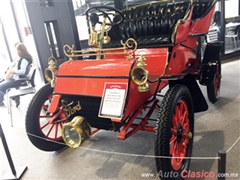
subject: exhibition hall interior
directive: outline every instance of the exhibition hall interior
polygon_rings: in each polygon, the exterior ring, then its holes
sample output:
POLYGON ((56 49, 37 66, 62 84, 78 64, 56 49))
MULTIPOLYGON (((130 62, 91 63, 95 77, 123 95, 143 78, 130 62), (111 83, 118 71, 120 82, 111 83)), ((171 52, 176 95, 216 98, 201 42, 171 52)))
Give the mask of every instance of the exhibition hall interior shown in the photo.
POLYGON ((172 180, 195 179, 240 180, 240 28, 240 0, 33 0, 5 0, 0 2, 0 135, 1 139, 0 144, 0 179, 45 180, 145 180, 149 179, 172 180))

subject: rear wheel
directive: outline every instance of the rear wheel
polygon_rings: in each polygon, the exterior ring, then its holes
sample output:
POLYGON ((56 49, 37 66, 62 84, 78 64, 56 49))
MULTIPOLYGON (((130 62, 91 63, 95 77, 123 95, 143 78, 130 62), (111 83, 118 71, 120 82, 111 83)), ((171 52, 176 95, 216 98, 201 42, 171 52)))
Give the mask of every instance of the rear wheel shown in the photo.
POLYGON ((162 180, 173 180, 171 179, 181 180, 184 172, 189 168, 190 163, 190 159, 184 157, 191 157, 192 151, 194 128, 194 115, 193 104, 192 100, 191 95, 187 87, 182 85, 175 85, 168 90, 162 101, 159 112, 158 119, 156 126, 155 145, 155 156, 166 156, 171 158, 156 158, 156 165, 159 175, 162 180))
POLYGON ((66 117, 60 105, 57 112, 53 114, 50 114, 47 110, 52 98, 53 88, 51 88, 50 84, 48 84, 44 86, 36 93, 29 106, 26 116, 26 129, 28 137, 34 146, 41 150, 48 151, 55 151, 60 149, 65 146, 64 145, 62 138, 61 132, 63 124, 66 122, 66 117))
POLYGON ((219 59, 216 64, 216 72, 214 76, 213 82, 210 83, 212 84, 207 85, 207 92, 208 98, 210 102, 214 103, 219 99, 220 93, 221 77, 221 62, 219 59))

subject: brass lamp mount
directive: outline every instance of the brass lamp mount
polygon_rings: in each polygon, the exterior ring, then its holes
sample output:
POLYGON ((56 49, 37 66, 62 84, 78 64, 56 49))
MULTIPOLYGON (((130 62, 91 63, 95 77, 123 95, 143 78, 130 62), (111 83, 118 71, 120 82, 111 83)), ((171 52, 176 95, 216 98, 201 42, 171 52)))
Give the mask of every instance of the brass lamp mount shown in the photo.
POLYGON ((149 74, 148 70, 144 67, 147 66, 146 59, 142 54, 138 59, 138 62, 137 67, 135 67, 132 71, 131 75, 132 79, 138 86, 138 88, 137 86, 139 92, 145 92, 149 90, 149 86, 147 82, 149 74))
POLYGON ((97 31, 95 29, 96 24, 98 23, 99 19, 98 15, 95 13, 91 13, 90 16, 90 21, 92 26, 91 27, 91 32, 89 36, 88 43, 90 47, 98 47, 99 45, 99 40, 97 31))
POLYGON ((138 58, 138 62, 137 67, 139 67, 143 68, 147 65, 145 61, 146 61, 146 58, 142 55, 138 58))
POLYGON ((56 70, 57 66, 57 61, 52 55, 48 60, 48 66, 49 64, 48 68, 45 69, 44 74, 45 78, 49 83, 50 81, 51 87, 54 87, 54 80, 57 73, 57 68, 56 70))

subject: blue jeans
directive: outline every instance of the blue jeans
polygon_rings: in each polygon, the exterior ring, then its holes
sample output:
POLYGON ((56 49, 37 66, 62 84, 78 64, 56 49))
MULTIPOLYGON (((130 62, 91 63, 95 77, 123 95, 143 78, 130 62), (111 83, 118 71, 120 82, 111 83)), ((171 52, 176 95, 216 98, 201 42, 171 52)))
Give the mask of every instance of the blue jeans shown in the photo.
POLYGON ((22 82, 25 82, 23 81, 15 81, 14 79, 6 80, 2 79, 4 78, 0 78, 0 103, 2 103, 4 99, 4 95, 5 95, 7 89, 16 87, 16 88, 20 86, 22 82))

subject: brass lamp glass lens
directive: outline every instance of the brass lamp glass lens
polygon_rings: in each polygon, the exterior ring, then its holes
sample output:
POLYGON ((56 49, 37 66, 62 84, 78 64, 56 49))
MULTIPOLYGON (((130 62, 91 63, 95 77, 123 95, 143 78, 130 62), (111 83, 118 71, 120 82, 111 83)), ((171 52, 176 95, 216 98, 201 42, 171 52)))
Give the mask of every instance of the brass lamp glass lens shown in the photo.
POLYGON ((137 67, 137 68, 134 69, 132 74, 132 78, 135 83, 139 85, 144 84, 146 82, 148 74, 147 75, 147 71, 142 68, 137 67))
POLYGON ((81 132, 80 134, 79 129, 77 129, 71 126, 66 126, 63 132, 64 134, 64 138, 65 136, 64 140, 67 145, 73 148, 79 147, 81 143, 82 138, 81 136, 81 132))

